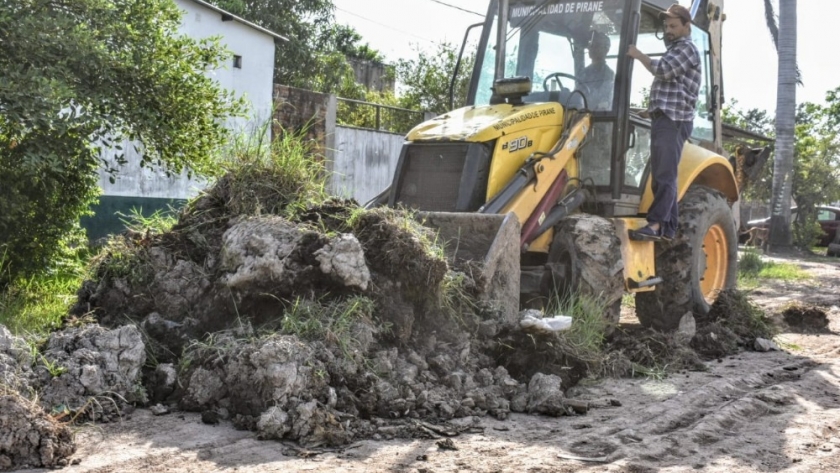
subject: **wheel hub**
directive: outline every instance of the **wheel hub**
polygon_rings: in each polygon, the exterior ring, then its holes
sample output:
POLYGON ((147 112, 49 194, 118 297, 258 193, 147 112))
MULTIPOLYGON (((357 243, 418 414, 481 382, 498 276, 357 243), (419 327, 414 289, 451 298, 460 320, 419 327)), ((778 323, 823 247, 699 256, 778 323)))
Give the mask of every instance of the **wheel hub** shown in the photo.
POLYGON ((709 228, 704 237, 703 242, 701 268, 702 273, 700 283, 700 288, 707 303, 712 304, 718 296, 718 294, 724 287, 727 275, 728 260, 728 246, 724 230, 718 223, 709 228))

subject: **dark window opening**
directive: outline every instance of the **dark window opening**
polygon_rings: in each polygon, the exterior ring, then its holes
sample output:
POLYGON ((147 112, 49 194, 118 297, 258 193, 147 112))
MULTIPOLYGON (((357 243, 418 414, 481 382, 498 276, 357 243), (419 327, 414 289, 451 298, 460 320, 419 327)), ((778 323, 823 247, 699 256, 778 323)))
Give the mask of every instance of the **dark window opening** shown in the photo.
POLYGON ((238 55, 234 55, 233 58, 233 67, 239 69, 243 68, 242 67, 242 56, 238 55))

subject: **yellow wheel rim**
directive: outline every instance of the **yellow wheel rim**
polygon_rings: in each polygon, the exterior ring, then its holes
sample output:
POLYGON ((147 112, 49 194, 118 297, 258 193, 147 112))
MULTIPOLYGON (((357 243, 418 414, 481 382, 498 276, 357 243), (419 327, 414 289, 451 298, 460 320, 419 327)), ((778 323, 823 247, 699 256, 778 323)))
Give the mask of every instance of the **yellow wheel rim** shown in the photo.
POLYGON ((701 275, 700 286, 704 297, 708 304, 712 304, 717 297, 719 292, 724 288, 727 275, 729 253, 727 240, 723 229, 720 225, 716 224, 709 228, 704 237, 701 260, 701 275))

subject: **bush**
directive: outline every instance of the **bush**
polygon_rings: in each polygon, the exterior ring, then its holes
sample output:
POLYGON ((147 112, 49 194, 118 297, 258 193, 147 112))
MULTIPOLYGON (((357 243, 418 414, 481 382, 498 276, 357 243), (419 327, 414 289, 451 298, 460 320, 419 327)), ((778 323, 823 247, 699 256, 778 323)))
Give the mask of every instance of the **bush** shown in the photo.
POLYGON ((3 79, 0 89, 0 255, 0 286, 44 271, 60 249, 59 242, 70 233, 98 195, 99 167, 107 149, 117 154, 104 165, 113 174, 126 162, 121 142, 142 142, 141 166, 153 166, 176 173, 186 168, 200 174, 214 173, 214 152, 227 133, 222 124, 230 115, 239 113, 243 105, 204 72, 217 69, 228 56, 216 40, 193 40, 178 33, 182 13, 172 0, 74 0, 70 2, 4 2, 0 14, 0 68, 3 79))

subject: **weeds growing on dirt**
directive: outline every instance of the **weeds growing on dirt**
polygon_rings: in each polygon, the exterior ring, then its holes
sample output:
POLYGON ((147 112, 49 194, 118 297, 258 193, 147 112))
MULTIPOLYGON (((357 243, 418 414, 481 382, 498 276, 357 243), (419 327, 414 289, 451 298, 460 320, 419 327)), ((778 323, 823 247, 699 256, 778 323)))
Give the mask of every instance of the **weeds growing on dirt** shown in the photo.
POLYGON ((112 237, 106 242, 97 255, 93 256, 90 261, 90 268, 91 276, 99 280, 109 278, 123 278, 133 285, 142 285, 148 282, 151 276, 149 263, 145 256, 145 247, 127 236, 117 235, 112 237))
POLYGON ((150 215, 146 216, 142 213, 142 208, 132 208, 129 214, 117 213, 121 221, 129 231, 145 234, 161 234, 170 231, 177 221, 177 211, 171 207, 167 210, 158 209, 150 215))
POLYGON ((305 340, 319 340, 334 344, 340 348, 343 353, 348 354, 359 348, 361 344, 357 334, 358 324, 364 324, 373 328, 373 315, 375 304, 371 299, 363 296, 354 296, 347 299, 328 302, 324 303, 298 298, 286 309, 281 324, 281 331, 286 334, 295 335, 305 340))
POLYGON ((607 326, 607 322, 604 316, 608 306, 601 298, 579 293, 572 293, 563 297, 555 296, 550 299, 546 309, 546 314, 559 314, 571 316, 572 320, 571 328, 559 333, 559 339, 567 354, 594 367, 600 365, 604 352, 603 347, 607 326))
POLYGON ((463 315, 466 312, 475 312, 477 305, 474 298, 470 294, 466 275, 462 273, 453 271, 448 271, 442 280, 440 291, 439 304, 445 314, 456 320, 461 327, 465 327, 465 321, 463 315))
POLYGON ((227 212, 232 215, 249 215, 272 214, 290 217, 314 202, 322 202, 327 199, 326 182, 327 177, 322 163, 324 159, 315 155, 314 143, 306 140, 304 132, 297 133, 283 131, 269 144, 259 142, 229 149, 221 164, 226 174, 214 187, 215 192, 223 191, 227 212))
POLYGON ((707 316, 707 320, 714 322, 716 321, 731 329, 739 336, 750 337, 772 338, 775 334, 774 328, 764 311, 750 301, 745 292, 734 289, 729 289, 721 292, 707 316))
POLYGON ((756 250, 749 249, 744 251, 740 257, 738 263, 739 275, 744 276, 757 276, 765 264, 760 255, 756 250))

